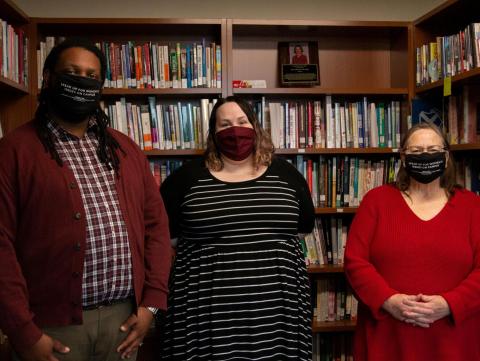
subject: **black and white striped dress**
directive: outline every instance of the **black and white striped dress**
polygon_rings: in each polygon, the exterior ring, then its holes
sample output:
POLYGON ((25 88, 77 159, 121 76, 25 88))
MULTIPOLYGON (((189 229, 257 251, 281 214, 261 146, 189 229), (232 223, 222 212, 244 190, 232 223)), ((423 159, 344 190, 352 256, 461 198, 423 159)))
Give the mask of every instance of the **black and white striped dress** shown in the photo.
POLYGON ((275 159, 263 175, 253 180, 235 183, 223 182, 213 177, 200 161, 194 161, 180 169, 165 181, 161 190, 170 219, 172 235, 179 237, 176 259, 171 281, 169 303, 163 341, 162 358, 170 360, 275 360, 311 360, 311 322, 310 293, 303 255, 297 233, 310 231, 313 224, 313 207, 306 183, 302 176, 286 161, 275 159))

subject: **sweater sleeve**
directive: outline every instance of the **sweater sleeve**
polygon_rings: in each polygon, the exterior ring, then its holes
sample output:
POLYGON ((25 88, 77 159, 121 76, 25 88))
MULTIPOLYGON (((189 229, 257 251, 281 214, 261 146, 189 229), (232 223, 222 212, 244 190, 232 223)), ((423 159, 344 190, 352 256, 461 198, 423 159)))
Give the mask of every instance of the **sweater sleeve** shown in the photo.
POLYGON ((0 143, 0 256, 1 263, 0 268, 0 327, 8 336, 13 346, 17 350, 32 346, 40 339, 42 332, 33 322, 33 316, 29 306, 29 299, 26 282, 22 274, 21 268, 17 258, 15 250, 16 228, 18 223, 17 216, 20 211, 18 207, 18 190, 17 183, 18 169, 17 158, 13 145, 9 144, 12 140, 2 139, 0 143))
POLYGON ((144 197, 145 201, 144 214, 145 229, 144 252, 145 281, 142 298, 142 305, 166 309, 167 304, 168 282, 172 257, 168 227, 168 219, 162 199, 158 192, 158 188, 151 173, 148 161, 142 154, 141 156, 144 161, 144 185, 145 193, 144 197))
POLYGON ((197 159, 189 162, 185 164, 170 175, 163 181, 160 188, 160 192, 164 202, 169 219, 170 236, 173 238, 177 238, 180 232, 181 206, 185 193, 197 177, 201 169, 202 161, 197 159))
POLYGON ((480 311, 480 220, 480 198, 472 194, 472 203, 470 215, 470 242, 473 252, 473 263, 471 272, 468 275, 457 287, 440 295, 445 298, 449 305, 452 317, 455 324, 459 324, 470 316, 476 314, 480 311))
POLYGON ((378 219, 376 201, 370 191, 363 199, 351 225, 345 251, 345 271, 349 282, 358 297, 370 310, 374 318, 379 319, 383 318, 385 314, 382 308, 383 303, 391 296, 399 292, 390 287, 385 280, 378 272, 375 267, 370 261, 370 253, 369 255, 370 243, 374 235, 378 219))
POLYGON ((309 233, 313 230, 315 219, 315 211, 310 191, 307 182, 301 173, 290 163, 280 158, 275 157, 273 162, 277 172, 284 178, 287 179, 289 184, 296 189, 299 205, 299 214, 298 233, 309 233))

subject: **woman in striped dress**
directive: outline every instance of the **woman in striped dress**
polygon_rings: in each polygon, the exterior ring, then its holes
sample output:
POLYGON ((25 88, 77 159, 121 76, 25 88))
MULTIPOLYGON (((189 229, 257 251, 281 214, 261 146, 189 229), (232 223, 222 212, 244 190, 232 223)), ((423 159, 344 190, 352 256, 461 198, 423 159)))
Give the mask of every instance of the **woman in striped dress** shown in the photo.
POLYGON ((169 302, 163 338, 162 358, 168 360, 203 360, 207 361, 246 360, 311 360, 311 327, 310 290, 298 234, 311 232, 314 221, 314 210, 307 184, 301 174, 286 161, 272 156, 273 146, 269 137, 260 126, 250 105, 236 96, 217 101, 211 113, 207 149, 204 158, 187 163, 164 181, 161 191, 169 216, 172 239, 177 237, 176 258, 171 280, 169 302))

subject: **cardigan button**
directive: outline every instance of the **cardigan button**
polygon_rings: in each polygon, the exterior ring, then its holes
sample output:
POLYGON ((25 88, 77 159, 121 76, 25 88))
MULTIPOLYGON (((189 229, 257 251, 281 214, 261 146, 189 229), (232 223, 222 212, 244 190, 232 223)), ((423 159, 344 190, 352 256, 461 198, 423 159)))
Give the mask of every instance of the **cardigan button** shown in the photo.
POLYGON ((76 183, 74 182, 70 182, 69 185, 70 190, 71 189, 75 189, 76 187, 76 183))
POLYGON ((76 220, 80 220, 81 218, 81 214, 82 213, 78 212, 74 214, 74 219, 76 220))
POLYGON ((75 271, 75 272, 72 273, 72 277, 74 278, 78 278, 80 275, 80 273, 75 271))
POLYGON ((74 248, 75 251, 79 251, 81 250, 81 246, 80 242, 76 242, 78 243, 75 243, 74 248))

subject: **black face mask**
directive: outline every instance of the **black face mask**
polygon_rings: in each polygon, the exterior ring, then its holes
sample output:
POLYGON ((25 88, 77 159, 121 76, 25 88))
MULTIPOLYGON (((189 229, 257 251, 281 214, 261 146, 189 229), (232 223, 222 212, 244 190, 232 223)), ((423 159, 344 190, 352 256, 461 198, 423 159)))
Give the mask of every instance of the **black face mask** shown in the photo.
POLYGON ((426 184, 431 182, 441 176, 445 173, 446 156, 444 152, 429 153, 425 152, 420 154, 409 154, 405 155, 405 168, 408 175, 420 183, 426 184))
POLYGON ((48 88, 48 100, 50 109, 65 122, 78 123, 84 120, 93 114, 98 109, 100 97, 100 91, 102 87, 102 83, 95 79, 69 74, 56 74, 53 84, 48 88))

